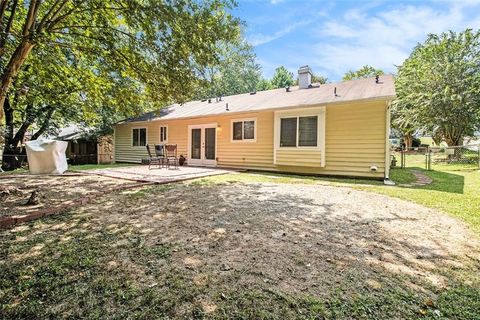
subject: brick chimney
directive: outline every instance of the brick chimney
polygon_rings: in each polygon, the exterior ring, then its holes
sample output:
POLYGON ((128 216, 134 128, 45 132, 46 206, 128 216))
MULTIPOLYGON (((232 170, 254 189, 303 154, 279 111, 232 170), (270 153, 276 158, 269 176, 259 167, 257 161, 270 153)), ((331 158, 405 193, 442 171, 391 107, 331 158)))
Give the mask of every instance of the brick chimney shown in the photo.
POLYGON ((301 66, 298 71, 299 87, 301 89, 306 89, 310 87, 311 86, 312 78, 312 71, 308 65, 304 66, 301 66))

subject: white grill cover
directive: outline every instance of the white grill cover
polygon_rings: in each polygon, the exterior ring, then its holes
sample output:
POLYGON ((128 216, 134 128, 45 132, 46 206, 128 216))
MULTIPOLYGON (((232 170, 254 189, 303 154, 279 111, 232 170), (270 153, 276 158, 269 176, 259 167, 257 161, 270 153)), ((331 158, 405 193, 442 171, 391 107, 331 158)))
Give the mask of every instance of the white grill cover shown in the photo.
POLYGON ((30 173, 35 174, 61 174, 67 170, 68 166, 66 158, 66 150, 69 142, 52 140, 35 140, 33 141, 26 142, 26 148, 30 173))

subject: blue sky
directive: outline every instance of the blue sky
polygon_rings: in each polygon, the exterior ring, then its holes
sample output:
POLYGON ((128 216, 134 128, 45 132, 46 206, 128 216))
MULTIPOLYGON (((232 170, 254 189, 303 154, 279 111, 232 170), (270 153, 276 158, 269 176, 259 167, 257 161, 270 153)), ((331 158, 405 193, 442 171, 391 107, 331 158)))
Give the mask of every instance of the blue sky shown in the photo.
POLYGON ((271 78, 276 67, 283 65, 296 74, 298 66, 309 64, 315 73, 325 75, 332 81, 340 80, 343 74, 350 69, 355 70, 366 64, 382 69, 387 72, 395 72, 395 65, 400 65, 408 56, 416 44, 425 40, 428 33, 439 33, 449 30, 459 31, 468 28, 480 29, 480 0, 446 1, 352 1, 343 0, 339 1, 251 0, 238 0, 238 6, 233 13, 247 23, 245 35, 250 43, 254 45, 258 60, 262 66, 264 76, 271 78))

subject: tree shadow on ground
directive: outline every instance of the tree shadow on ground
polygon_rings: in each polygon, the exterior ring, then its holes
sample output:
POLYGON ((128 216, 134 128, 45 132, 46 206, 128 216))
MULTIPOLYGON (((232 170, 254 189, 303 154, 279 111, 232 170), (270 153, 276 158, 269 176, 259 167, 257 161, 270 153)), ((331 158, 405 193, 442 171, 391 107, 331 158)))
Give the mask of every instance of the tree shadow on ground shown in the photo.
POLYGON ((40 221, 1 232, 1 265, 5 271, 0 277, 3 293, 1 301, 7 316, 92 316, 107 312, 115 318, 134 315, 146 318, 161 315, 165 317, 250 318, 306 318, 311 317, 388 318, 414 318, 422 307, 426 313, 435 311, 430 305, 424 306, 425 299, 435 300, 451 283, 464 283, 458 274, 445 271, 454 269, 460 273, 479 265, 477 243, 464 238, 469 236, 463 228, 435 215, 426 209, 397 200, 338 187, 234 183, 213 185, 191 184, 175 184, 113 194, 70 214, 40 221))

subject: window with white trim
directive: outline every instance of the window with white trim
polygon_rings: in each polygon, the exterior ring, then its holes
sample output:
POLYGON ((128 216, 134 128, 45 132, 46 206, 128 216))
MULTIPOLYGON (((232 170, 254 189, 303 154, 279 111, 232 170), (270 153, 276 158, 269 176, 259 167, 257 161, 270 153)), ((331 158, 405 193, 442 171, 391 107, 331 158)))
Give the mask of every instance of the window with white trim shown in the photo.
POLYGON ((256 120, 252 119, 254 120, 236 120, 232 121, 232 140, 235 141, 253 141, 257 138, 255 137, 256 133, 256 120))
POLYGON ((160 126, 160 142, 166 142, 168 141, 167 130, 167 126, 160 126))
POLYGON ((280 118, 280 147, 318 147, 318 116, 306 116, 304 117, 290 117, 280 118))
POLYGON ((147 134, 147 129, 145 128, 133 128, 132 131, 132 146, 146 146, 147 134))

